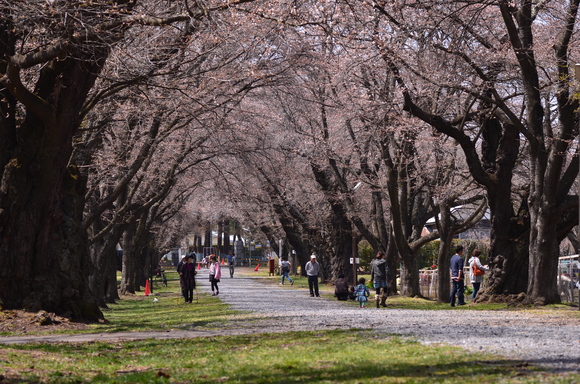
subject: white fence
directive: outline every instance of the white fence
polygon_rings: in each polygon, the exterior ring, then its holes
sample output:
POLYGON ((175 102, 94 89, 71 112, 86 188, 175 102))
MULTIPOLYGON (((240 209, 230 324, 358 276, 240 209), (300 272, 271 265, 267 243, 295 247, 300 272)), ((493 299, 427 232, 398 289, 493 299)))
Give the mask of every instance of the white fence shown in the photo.
POLYGON ((578 296, 580 292, 576 288, 579 281, 580 271, 579 255, 563 256, 559 258, 558 271, 558 289, 562 302, 573 302, 578 303, 579 301, 578 296))

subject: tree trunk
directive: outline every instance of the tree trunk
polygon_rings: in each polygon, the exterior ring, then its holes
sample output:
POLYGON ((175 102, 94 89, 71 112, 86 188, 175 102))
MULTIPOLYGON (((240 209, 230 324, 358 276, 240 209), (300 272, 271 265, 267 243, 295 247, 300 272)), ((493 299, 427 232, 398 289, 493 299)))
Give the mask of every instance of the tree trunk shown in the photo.
POLYGON ((223 246, 222 248, 223 241, 223 222, 222 220, 218 220, 217 223, 217 245, 218 253, 220 256, 223 252, 223 246))
MULTIPOLYGON (((90 247, 91 268, 89 274, 89 285, 91 292, 95 295, 100 307, 106 307, 106 303, 114 303, 118 296, 113 298, 113 301, 110 301, 109 292, 109 285, 113 284, 115 288, 115 292, 117 291, 116 284, 116 247, 122 234, 121 226, 115 226, 110 232, 101 238, 97 239, 90 247), (115 278, 111 283, 111 277, 115 278)), ((97 219, 91 227, 95 233, 101 230, 101 220, 97 219)))
MULTIPOLYGON (((396 283, 398 266, 400 265, 400 261, 398 255, 395 243, 394 241, 389 241, 385 252, 386 256, 387 264, 393 279, 393 284, 389 288, 389 293, 392 295, 396 295, 398 292, 398 288, 396 283)), ((392 231, 389 226, 389 232, 392 240, 392 231)))
POLYGON ((560 303, 561 299, 558 292, 557 283, 559 248, 559 243, 556 238, 557 218, 553 215, 554 207, 542 207, 538 212, 531 208, 531 221, 537 224, 531 228, 530 238, 529 271, 529 276, 527 290, 528 300, 535 305, 542 305, 554 303, 560 303))
POLYGON ((223 234, 224 240, 223 247, 224 253, 228 254, 231 249, 230 236, 230 220, 226 218, 223 222, 223 234))
POLYGON ((527 287, 528 274, 527 233, 529 226, 526 198, 522 196, 519 211, 514 213, 514 203, 511 198, 512 194, 512 181, 514 169, 519 152, 519 134, 515 127, 509 124, 501 125, 498 119, 491 118, 482 123, 484 143, 482 162, 486 171, 496 176, 494 183, 490 183, 486 186, 490 211, 491 226, 490 231, 490 250, 491 260, 489 261, 490 271, 482 288, 478 294, 478 301, 493 300, 493 296, 497 295, 518 294, 525 291, 527 287))
MULTIPOLYGON (((2 175, 0 187, 0 283, 0 306, 6 309, 47 310, 70 318, 96 320, 103 316, 88 286, 88 268, 90 264, 87 237, 82 228, 83 183, 79 182, 80 174, 72 167, 68 167, 72 146, 72 136, 78 126, 78 114, 101 66, 70 59, 53 65, 48 65, 41 70, 35 93, 48 103, 44 107, 49 110, 45 116, 36 116, 26 108, 26 116, 17 128, 15 120, 4 121, 0 136, 0 140, 4 143, 2 159, 7 162, 0 164, 2 175), (7 141, 7 133, 12 139, 7 141)), ((39 112, 44 108, 37 104, 39 112)))
POLYGON ((342 273, 347 281, 354 281, 354 273, 353 266, 350 262, 350 259, 357 253, 357 243, 351 223, 346 217, 341 217, 335 216, 332 222, 332 234, 331 236, 334 240, 330 249, 334 251, 330 259, 330 280, 335 281, 341 273, 342 273))
POLYGON ((401 295, 409 297, 422 297, 420 290, 418 259, 417 255, 409 250, 404 253, 399 252, 402 259, 400 276, 401 278, 401 295))
POLYGON ((137 278, 136 264, 135 259, 137 259, 135 253, 136 251, 133 247, 133 241, 136 231, 136 223, 131 223, 123 235, 123 260, 122 277, 120 289, 121 294, 125 294, 129 293, 134 294, 138 285, 136 280, 137 278))
POLYGON ((438 231, 440 235, 440 244, 438 254, 437 269, 438 267, 438 290, 437 303, 444 303, 449 302, 451 290, 450 287, 450 253, 454 232, 453 234, 450 213, 450 209, 440 208, 440 218, 438 221, 438 231))
MULTIPOLYGON (((207 220, 205 225, 204 242, 204 248, 209 248, 213 246, 212 241, 211 223, 207 220)), ((213 248, 210 252, 210 254, 214 254, 213 248)))

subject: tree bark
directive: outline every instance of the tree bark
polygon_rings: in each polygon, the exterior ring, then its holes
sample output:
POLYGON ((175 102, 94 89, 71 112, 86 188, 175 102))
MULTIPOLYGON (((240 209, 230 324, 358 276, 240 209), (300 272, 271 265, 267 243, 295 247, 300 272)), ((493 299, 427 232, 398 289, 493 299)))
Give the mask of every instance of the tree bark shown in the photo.
MULTIPOLYGON (((90 264, 86 234, 82 229, 83 184, 79 182, 79 173, 68 165, 72 150, 72 137, 79 124, 78 120, 83 101, 101 68, 99 63, 87 63, 72 58, 45 66, 41 70, 34 97, 39 104, 41 96, 46 102, 46 115, 42 115, 43 109, 28 105, 25 118, 20 126, 11 125, 2 132, 2 142, 7 143, 5 134, 18 139, 10 142, 11 146, 3 150, 5 163, 0 164, 2 175, 0 190, 0 304, 3 308, 22 308, 35 311, 42 309, 72 318, 95 320, 101 318, 102 314, 88 287, 88 268, 90 264)), ((14 81, 19 82, 17 73, 14 81)))
POLYGON ((122 248, 123 246, 122 276, 120 288, 121 295, 129 293, 134 294, 138 286, 137 279, 137 269, 136 262, 137 256, 134 254, 136 251, 133 246, 133 239, 136 233, 136 229, 137 223, 131 223, 123 235, 122 248))

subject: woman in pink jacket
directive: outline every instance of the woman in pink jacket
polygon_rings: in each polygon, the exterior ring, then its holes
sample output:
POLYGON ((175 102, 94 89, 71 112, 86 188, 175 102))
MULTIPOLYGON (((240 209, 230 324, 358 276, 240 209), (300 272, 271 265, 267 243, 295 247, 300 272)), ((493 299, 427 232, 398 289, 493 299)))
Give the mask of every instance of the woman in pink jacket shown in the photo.
POLYGON ((210 255, 209 279, 211 284, 212 296, 219 295, 219 291, 218 284, 220 282, 221 274, 221 268, 216 256, 214 255, 210 255))

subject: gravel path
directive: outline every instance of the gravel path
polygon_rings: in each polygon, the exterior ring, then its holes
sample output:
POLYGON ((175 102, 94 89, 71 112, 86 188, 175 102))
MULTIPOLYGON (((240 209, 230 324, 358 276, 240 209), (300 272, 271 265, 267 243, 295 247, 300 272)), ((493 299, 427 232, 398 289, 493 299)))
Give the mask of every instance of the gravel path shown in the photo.
MULTIPOLYGON (((265 317, 264 321, 248 321, 244 317, 235 328, 270 328, 268 331, 330 329, 346 329, 363 325, 386 334, 395 334, 414 337, 424 343, 442 343, 459 346, 472 351, 487 351, 506 357, 546 366, 556 371, 580 372, 580 324, 577 319, 528 313, 524 311, 467 311, 458 309, 426 311, 385 308, 377 309, 372 307, 373 301, 369 302, 367 308, 361 309, 348 303, 322 298, 311 298, 307 289, 290 286, 269 285, 266 291, 259 278, 238 276, 231 278, 224 267, 220 287, 220 299, 241 311, 251 311, 255 318, 265 317)), ((210 291, 206 276, 202 270, 200 276, 201 289, 210 291)))
MULTIPOLYGON (((268 284, 267 289, 258 277, 237 275, 229 279, 228 270, 223 268, 224 276, 221 280, 219 298, 243 313, 234 317, 226 327, 222 323, 217 330, 173 330, 154 332, 105 333, 85 335, 59 335, 0 337, 0 344, 10 344, 36 342, 62 342, 117 341, 151 338, 186 338, 228 335, 250 334, 260 332, 279 332, 309 330, 361 328, 363 325, 385 335, 394 334, 413 337, 423 343, 442 343, 459 346, 471 351, 488 351, 507 358, 521 360, 545 366, 557 372, 580 372, 580 324, 578 320, 555 315, 541 315, 520 311, 467 311, 458 309, 426 311, 385 308, 377 309, 370 306, 363 310, 352 304, 324 298, 311 298, 307 289, 287 285, 283 286, 268 284)), ((202 269, 198 275, 198 288, 210 293, 207 270, 202 269)))

